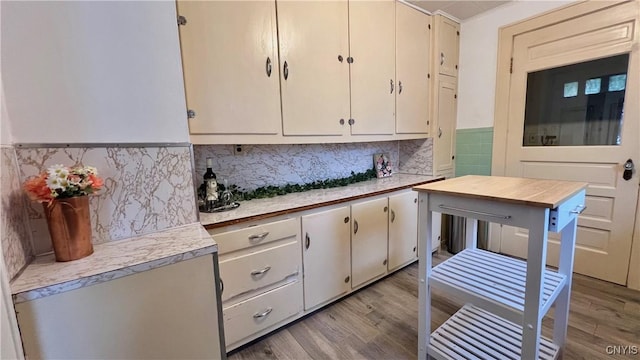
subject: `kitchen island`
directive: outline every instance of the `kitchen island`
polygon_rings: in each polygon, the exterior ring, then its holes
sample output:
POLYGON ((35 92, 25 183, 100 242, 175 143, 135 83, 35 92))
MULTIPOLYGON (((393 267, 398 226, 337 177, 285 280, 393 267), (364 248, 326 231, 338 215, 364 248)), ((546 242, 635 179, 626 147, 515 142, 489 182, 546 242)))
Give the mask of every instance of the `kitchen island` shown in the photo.
POLYGON ((420 214, 419 236, 420 246, 419 299, 419 359, 427 358, 427 354, 435 359, 490 358, 555 359, 560 355, 566 339, 577 223, 578 216, 585 208, 586 183, 580 182, 487 176, 464 176, 433 184, 422 185, 413 189, 419 192, 420 214), (435 211, 467 218, 466 249, 432 269, 431 253, 424 250, 431 237, 431 214, 435 211), (528 258, 524 261, 478 249, 476 236, 478 219, 528 229, 528 258), (465 306, 434 332, 430 332, 431 308, 430 301, 432 288, 439 288, 467 302, 465 306), (546 269, 548 231, 561 233, 559 266, 557 270, 546 269), (553 340, 541 337, 542 318, 555 305, 553 340))

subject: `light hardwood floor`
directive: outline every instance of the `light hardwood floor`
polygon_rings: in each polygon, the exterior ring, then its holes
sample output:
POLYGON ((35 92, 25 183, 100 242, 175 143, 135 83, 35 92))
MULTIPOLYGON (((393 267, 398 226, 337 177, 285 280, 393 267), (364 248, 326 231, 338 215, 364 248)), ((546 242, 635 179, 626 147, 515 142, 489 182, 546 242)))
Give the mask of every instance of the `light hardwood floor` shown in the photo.
MULTIPOLYGON (((230 353, 229 360, 255 359, 417 359, 418 284, 417 280, 418 264, 414 263, 398 272, 363 289, 334 304, 328 306, 267 336, 230 353)), ((640 359, 640 355, 607 355, 607 346, 636 346, 640 352, 640 293, 621 286, 575 274, 573 282, 567 343, 564 350, 564 359, 640 359)), ((461 307, 461 303, 435 290, 432 299, 432 329, 440 325, 461 307)), ((543 335, 552 337, 553 310, 543 319, 543 335)), ((434 256, 434 265, 449 257, 445 252, 434 256)))

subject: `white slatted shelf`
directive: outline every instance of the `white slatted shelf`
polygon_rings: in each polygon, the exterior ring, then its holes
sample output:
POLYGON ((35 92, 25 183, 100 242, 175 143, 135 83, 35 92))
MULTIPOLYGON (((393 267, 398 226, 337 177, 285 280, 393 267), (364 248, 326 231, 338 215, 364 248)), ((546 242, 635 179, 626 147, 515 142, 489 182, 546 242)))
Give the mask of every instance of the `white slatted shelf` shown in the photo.
MULTIPOLYGON (((526 262, 479 249, 466 249, 434 268, 431 273, 430 286, 443 289, 458 297, 464 301, 472 303, 515 323, 521 323, 524 309, 526 280, 526 262)), ((540 317, 545 315, 566 283, 566 277, 552 270, 545 270, 543 292, 540 317)))
MULTIPOLYGON (((517 360, 521 358, 522 327, 470 304, 467 304, 431 334, 428 351, 429 355, 436 359, 448 360, 473 359, 494 359, 498 360, 509 359, 517 360)), ((556 359, 559 352, 559 347, 546 338, 540 337, 539 359, 544 360, 556 359)))

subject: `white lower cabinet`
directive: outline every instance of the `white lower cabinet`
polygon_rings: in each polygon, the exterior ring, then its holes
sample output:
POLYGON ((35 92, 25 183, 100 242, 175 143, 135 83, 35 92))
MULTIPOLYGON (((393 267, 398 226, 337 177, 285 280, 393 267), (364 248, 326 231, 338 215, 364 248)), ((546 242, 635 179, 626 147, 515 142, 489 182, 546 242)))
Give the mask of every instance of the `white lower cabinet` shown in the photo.
POLYGON ((302 216, 304 279, 304 293, 305 311, 345 294, 350 291, 351 286, 350 215, 350 206, 346 206, 302 216))
POLYGON ((223 283, 222 300, 226 348, 227 352, 270 332, 388 274, 417 260, 418 206, 416 192, 406 189, 383 195, 379 195, 275 218, 271 221, 263 220, 208 231, 218 243, 220 256, 220 276, 223 283))
POLYGON ((222 286, 222 305, 225 333, 226 350, 229 351, 251 340, 284 324, 290 318, 302 313, 303 307, 300 242, 300 217, 295 217, 276 221, 251 223, 209 231, 218 244, 221 282, 222 286))
POLYGON ((90 286, 29 301, 17 303, 15 307, 26 357, 32 359, 166 359, 170 358, 191 359, 218 359, 224 356, 219 330, 218 303, 216 295, 214 255, 206 255, 187 260, 90 286))
POLYGON ((302 282, 296 281, 265 292, 244 301, 229 306, 223 309, 223 316, 225 324, 225 339, 228 344, 234 344, 251 334, 256 333, 302 312, 302 282))
POLYGON ((388 214, 388 201, 387 197, 377 199, 359 202, 351 205, 352 221, 351 250, 352 288, 355 288, 364 283, 375 278, 383 275, 387 272, 388 214))
POLYGON ((417 197, 417 193, 412 191, 389 196, 389 227, 388 250, 389 255, 388 268, 390 271, 417 260, 417 218, 418 214, 417 197))

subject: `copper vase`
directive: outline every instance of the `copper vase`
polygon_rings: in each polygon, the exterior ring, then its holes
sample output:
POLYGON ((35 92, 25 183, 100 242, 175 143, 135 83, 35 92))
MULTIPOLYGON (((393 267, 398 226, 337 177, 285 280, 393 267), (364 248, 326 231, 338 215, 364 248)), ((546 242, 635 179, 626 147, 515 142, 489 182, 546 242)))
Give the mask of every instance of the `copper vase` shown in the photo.
POLYGON ((62 262, 80 259, 93 253, 89 204, 88 196, 81 196, 72 198, 58 199, 54 200, 50 203, 43 203, 44 211, 46 216, 54 250, 56 261, 62 262))

